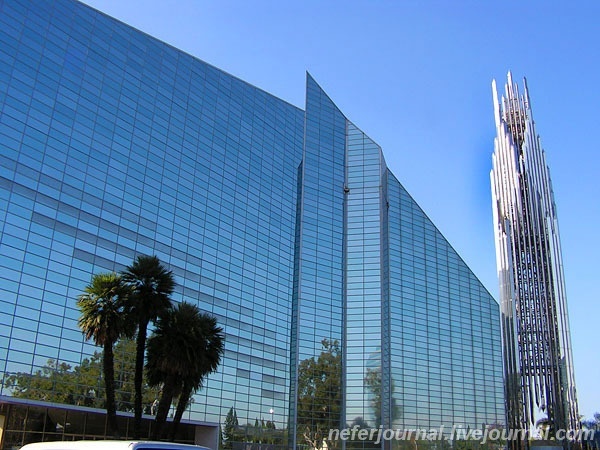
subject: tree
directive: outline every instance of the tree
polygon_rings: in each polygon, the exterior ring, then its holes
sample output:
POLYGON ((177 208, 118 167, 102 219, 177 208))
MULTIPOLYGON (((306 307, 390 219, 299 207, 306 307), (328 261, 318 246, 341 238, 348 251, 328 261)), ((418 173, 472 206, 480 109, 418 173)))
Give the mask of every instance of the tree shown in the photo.
MULTIPOLYGON (((80 365, 73 367, 63 362, 59 362, 50 358, 45 365, 33 373, 20 372, 8 375, 5 379, 5 385, 14 397, 98 408, 105 408, 106 404, 102 370, 103 361, 101 352, 96 352, 89 358, 85 358, 80 365)), ((128 338, 118 340, 114 347, 115 387, 115 399, 117 411, 133 412, 134 387, 133 376, 135 364, 135 341, 128 338)), ((159 390, 150 388, 144 382, 144 404, 150 405, 158 396, 159 390)), ((144 412, 150 414, 149 406, 144 412)))
POLYGON ((175 282, 172 272, 164 267, 157 256, 141 255, 129 266, 125 270, 122 275, 124 280, 128 283, 132 290, 129 305, 129 313, 137 323, 137 333, 134 383, 135 389, 134 412, 134 427, 133 434, 134 439, 140 439, 143 408, 142 404, 143 398, 143 392, 142 388, 147 334, 147 329, 150 322, 155 322, 160 314, 165 313, 172 306, 170 295, 174 292, 175 282))
POLYGON ((600 413, 596 412, 593 419, 591 419, 585 420, 581 422, 584 427, 589 430, 591 430, 600 431, 600 413))
POLYGON ((196 306, 186 302, 181 302, 174 308, 159 317, 153 334, 148 340, 148 350, 146 367, 149 384, 153 386, 162 385, 162 392, 157 409, 152 439, 162 438, 163 429, 173 398, 180 396, 173 424, 173 431, 175 431, 192 393, 201 387, 207 375, 217 370, 224 348, 222 328, 218 327, 215 318, 200 311, 196 306))
MULTIPOLYGON (((378 428, 382 423, 382 403, 383 399, 381 366, 374 368, 367 368, 364 380, 365 385, 371 392, 372 396, 370 402, 371 408, 374 410, 375 420, 374 428, 378 428)), ((391 403, 391 421, 392 423, 400 416, 400 408, 397 404, 394 396, 395 386, 394 378, 391 378, 391 392, 392 396, 391 403)))
POLYGON ((113 346, 121 336, 132 334, 125 312, 125 305, 130 291, 120 276, 114 273, 100 273, 93 276, 90 284, 84 288, 84 292, 78 297, 77 305, 81 312, 78 324, 87 340, 92 339, 96 345, 103 347, 103 371, 105 386, 107 418, 110 432, 115 436, 119 436, 119 432, 116 417, 114 362, 113 346))
MULTIPOLYGON (((184 376, 182 390, 179 397, 173 421, 170 439, 174 440, 178 426, 193 394, 202 387, 204 380, 208 374, 214 373, 217 370, 224 352, 224 342, 223 329, 217 325, 217 321, 215 317, 205 313, 201 313, 197 307, 190 305, 192 310, 181 312, 191 314, 195 321, 194 327, 190 331, 189 338, 195 342, 196 348, 200 350, 200 358, 195 359, 184 376)), ((188 304, 186 302, 179 304, 179 308, 186 309, 188 304)))
MULTIPOLYGON (((134 412, 135 387, 134 383, 135 369, 136 339, 121 339, 115 346, 114 352, 115 358, 115 377, 117 410, 120 411, 134 412)), ((158 398, 159 394, 159 389, 149 387, 144 373, 142 394, 143 414, 151 414, 151 406, 154 400, 158 398)))
POLYGON ((596 412, 593 419, 589 419, 581 422, 585 430, 588 430, 588 434, 582 434, 583 440, 585 444, 585 448, 594 449, 600 449, 600 413, 596 412))
POLYGON ((225 419, 223 430, 223 448, 226 450, 231 450, 233 447, 232 443, 235 439, 237 430, 239 426, 236 410, 232 407, 231 407, 225 419))
POLYGON ((75 405, 83 405, 97 407, 104 407, 104 404, 97 403, 97 394, 91 395, 90 391, 94 389, 95 384, 101 377, 101 372, 99 364, 100 355, 98 354, 92 362, 85 358, 81 366, 76 367, 73 371, 71 366, 65 363, 61 363, 53 359, 49 359, 45 365, 32 374, 23 372, 12 374, 6 377, 5 386, 11 390, 11 395, 17 398, 21 398, 75 405))
POLYGON ((367 368, 364 382, 371 392, 372 396, 370 402, 371 407, 374 411, 375 417, 375 421, 374 428, 378 428, 382 423, 382 379, 381 368, 380 366, 376 368, 367 368))
MULTIPOLYGON (((305 443, 315 449, 321 450, 331 428, 340 428, 341 414, 341 377, 342 373, 341 358, 342 357, 338 340, 332 341, 325 339, 321 342, 323 349, 318 358, 313 357, 301 361, 298 368, 298 391, 297 424, 298 430, 305 443)), ((334 448, 338 441, 327 442, 327 448, 334 448)))

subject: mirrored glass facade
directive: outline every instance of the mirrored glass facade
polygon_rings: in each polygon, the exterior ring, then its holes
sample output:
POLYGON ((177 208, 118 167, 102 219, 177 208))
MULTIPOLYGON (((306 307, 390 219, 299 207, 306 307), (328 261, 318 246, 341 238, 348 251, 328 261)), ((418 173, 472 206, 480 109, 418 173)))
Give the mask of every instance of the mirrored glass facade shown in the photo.
POLYGON ((385 163, 380 147, 351 123, 348 123, 347 147, 346 240, 346 262, 345 321, 346 329, 345 352, 345 385, 346 389, 345 404, 346 421, 353 426, 357 424, 377 428, 382 425, 390 429, 388 402, 383 401, 389 394, 390 381, 389 364, 390 359, 389 324, 389 302, 384 275, 388 272, 387 249, 386 217, 387 187, 385 183, 385 163))
MULTIPOLYGON (((5 379, 11 374, 36 372, 53 360, 75 367, 99 349, 82 339, 75 302, 93 273, 123 269, 137 254, 156 254, 174 273, 178 285, 174 300, 188 300, 216 316, 226 332, 226 354, 220 369, 197 396, 187 418, 216 422, 233 406, 241 423, 273 419, 280 429, 288 413, 290 327, 297 169, 302 157, 304 112, 246 83, 85 6, 71 1, 29 2, 3 2, 0 17, 1 186, 0 331, 0 368, 5 379)), ((3 386, 3 396, 11 392, 3 386)))
POLYGON ((389 214, 390 316, 391 354, 392 424, 408 428, 420 428, 442 424, 447 428, 452 426, 476 428, 504 423, 504 409, 502 392, 502 353, 498 341, 500 326, 498 319, 498 305, 439 231, 393 175, 388 173, 389 214))
MULTIPOLYGON (((215 315, 226 333, 226 352, 221 366, 195 397, 185 418, 222 424, 231 408, 248 434, 255 424, 272 420, 277 430, 289 429, 287 440, 305 446, 302 430, 358 424, 363 427, 426 428, 457 425, 474 427, 504 421, 498 305, 386 166, 381 148, 346 118, 311 76, 307 77, 305 109, 301 109, 82 4, 69 0, 0 2, 0 358, 0 396, 13 396, 15 376, 77 371, 100 349, 85 341, 77 325, 76 299, 94 273, 121 270, 139 254, 155 254, 173 271, 178 285, 173 299, 188 301, 215 315), (315 381, 327 366, 327 376, 315 381)), ((81 381, 71 381, 70 398, 57 398, 57 385, 48 384, 42 399, 83 405, 90 387, 81 381)))
MULTIPOLYGON (((299 435, 309 426, 315 434, 320 425, 328 428, 337 422, 342 426, 368 428, 421 429, 461 427, 465 429, 504 424, 499 312, 498 305, 431 221, 388 169, 381 148, 351 122, 343 117, 333 103, 309 76, 307 95, 305 151, 300 176, 296 243, 300 251, 295 273, 294 312, 292 343, 297 338, 298 357, 293 356, 292 383, 291 419, 299 435), (322 342, 334 342, 341 337, 342 358, 340 371, 324 368, 319 362, 332 353, 322 342), (329 406, 317 421, 314 416, 319 404, 328 402, 329 406), (307 390, 306 379, 327 379, 322 385, 315 381, 307 390), (335 280, 341 282, 341 303, 337 295, 335 280), (313 131, 315 116, 319 118, 318 133, 313 131), (311 402, 305 400, 310 393, 317 399, 311 402), (317 116, 313 108, 318 105, 320 110, 317 116)), ((351 442, 353 447, 373 446, 372 442, 351 442)))
MULTIPOLYGON (((322 367, 309 364, 331 345, 339 348, 343 340, 342 314, 343 310, 343 290, 344 194, 344 183, 346 119, 309 74, 306 89, 305 135, 302 164, 299 171, 298 206, 296 246, 297 254, 297 265, 293 308, 294 312, 291 334, 294 350, 292 376, 290 428, 295 430, 297 423, 314 431, 321 424, 328 428, 338 428, 341 418, 341 365, 333 366, 325 378, 329 378, 321 387, 314 380, 322 376, 322 367), (317 413, 322 415, 316 424, 314 418, 317 413)), ((302 443, 297 441, 297 432, 290 435, 291 445, 302 443)), ((336 351, 336 356, 341 356, 341 351, 336 351)))

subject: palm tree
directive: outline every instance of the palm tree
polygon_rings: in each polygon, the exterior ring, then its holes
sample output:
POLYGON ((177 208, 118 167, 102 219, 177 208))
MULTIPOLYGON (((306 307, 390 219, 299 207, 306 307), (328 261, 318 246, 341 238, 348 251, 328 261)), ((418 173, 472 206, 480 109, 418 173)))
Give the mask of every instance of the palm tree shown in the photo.
POLYGON ((216 370, 221 360, 224 344, 222 328, 218 327, 215 318, 200 311, 196 306, 183 301, 168 313, 160 317, 153 334, 148 341, 147 369, 148 381, 151 386, 162 385, 162 392, 157 411, 152 439, 160 439, 173 398, 179 395, 179 401, 172 431, 172 436, 193 392, 202 386, 205 377, 216 370))
POLYGON ((120 276, 114 273, 100 273, 93 276, 89 285, 85 287, 84 292, 78 297, 77 305, 81 312, 78 324, 87 339, 93 339, 95 344, 103 347, 103 370, 106 394, 106 405, 109 430, 115 436, 119 436, 119 432, 116 417, 113 346, 120 337, 132 334, 133 330, 124 312, 129 290, 120 276))
POLYGON ((196 345, 201 352, 200 358, 196 359, 184 378, 182 390, 180 394, 174 418, 170 435, 170 440, 174 441, 177 429, 184 412, 188 405, 192 395, 202 387, 205 377, 218 369, 224 350, 224 338, 222 333, 223 329, 217 325, 217 321, 215 317, 205 313, 200 313, 197 322, 198 329, 196 335, 197 341, 196 345))
POLYGON ((137 323, 136 360, 134 381, 135 389, 134 412, 134 439, 139 439, 141 434, 142 400, 143 395, 142 390, 144 362, 148 323, 156 321, 159 315, 165 313, 172 306, 170 297, 175 287, 175 282, 173 274, 163 266, 157 256, 140 255, 122 274, 123 278, 131 287, 133 293, 130 297, 129 312, 137 323))

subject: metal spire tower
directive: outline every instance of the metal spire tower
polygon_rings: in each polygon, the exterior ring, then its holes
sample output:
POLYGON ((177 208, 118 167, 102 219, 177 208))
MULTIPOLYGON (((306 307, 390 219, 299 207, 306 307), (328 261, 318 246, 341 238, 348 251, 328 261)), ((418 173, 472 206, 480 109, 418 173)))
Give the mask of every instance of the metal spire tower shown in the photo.
MULTIPOLYGON (((497 262, 501 304, 507 428, 515 430, 529 429, 544 420, 552 430, 579 430, 578 410, 572 359, 565 287, 556 208, 549 171, 539 137, 535 131, 526 79, 524 82, 524 94, 520 93, 509 72, 504 95, 499 102, 495 79, 492 84, 497 134, 495 141, 491 179, 497 262)), ((509 443, 510 448, 521 448, 523 443, 515 440, 509 443)))

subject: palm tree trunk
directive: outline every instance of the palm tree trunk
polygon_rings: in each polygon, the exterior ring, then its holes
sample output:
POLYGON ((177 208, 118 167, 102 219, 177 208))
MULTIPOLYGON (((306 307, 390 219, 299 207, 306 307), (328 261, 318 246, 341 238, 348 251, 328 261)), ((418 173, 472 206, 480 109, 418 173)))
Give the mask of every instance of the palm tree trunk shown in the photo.
POLYGON ((193 388, 190 383, 185 382, 181 393, 179 397, 178 403, 173 421, 169 439, 172 442, 174 442, 176 434, 177 429, 182 418, 183 414, 189 403, 193 388))
POLYGON ((109 432, 111 436, 119 438, 120 434, 118 427, 116 414, 115 393, 114 370, 114 365, 113 342, 104 342, 103 367, 105 383, 107 417, 109 432))
POLYGON ((137 440, 141 438, 141 431, 143 407, 142 403, 143 395, 142 389, 145 353, 146 340, 148 321, 140 321, 138 328, 138 334, 136 344, 136 357, 134 381, 135 392, 134 407, 134 422, 133 439, 137 440))
POLYGON ((177 381, 175 376, 169 375, 165 381, 162 388, 162 392, 157 409, 154 425, 154 429, 151 438, 153 440, 160 440, 163 435, 163 429, 172 403, 177 381))

